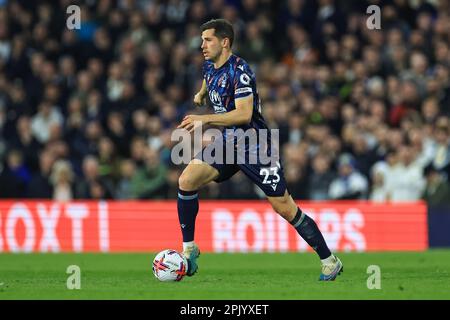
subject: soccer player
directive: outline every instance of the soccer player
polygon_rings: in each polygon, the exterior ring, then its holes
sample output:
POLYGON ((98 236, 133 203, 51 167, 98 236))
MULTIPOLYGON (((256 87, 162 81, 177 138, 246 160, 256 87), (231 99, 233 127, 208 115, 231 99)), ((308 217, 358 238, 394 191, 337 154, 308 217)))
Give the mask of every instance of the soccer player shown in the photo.
MULTIPOLYGON (((195 156, 186 167, 179 178, 179 189, 177 205, 183 240, 183 252, 188 262, 187 276, 192 276, 198 269, 197 261, 200 251, 194 240, 195 221, 199 208, 197 191, 203 186, 212 181, 221 182, 228 179, 240 170, 263 190, 274 210, 291 224, 299 234, 316 252, 321 260, 322 268, 319 280, 324 281, 334 280, 343 270, 343 263, 331 253, 316 223, 297 206, 287 189, 282 166, 279 161, 272 167, 263 166, 260 162, 254 163, 208 163, 195 156)), ((203 67, 203 80, 201 89, 194 97, 194 103, 199 106, 205 104, 207 93, 214 108, 215 114, 185 116, 178 128, 184 128, 192 132, 199 125, 221 126, 230 129, 256 130, 268 129, 261 112, 260 103, 256 86, 255 76, 247 63, 241 58, 233 54, 231 49, 234 38, 234 33, 232 25, 224 19, 215 19, 204 23, 201 27, 202 43, 201 47, 205 60, 203 67)), ((246 145, 245 152, 252 150, 252 146, 246 145)), ((224 129, 223 139, 227 141, 224 129)), ((270 140, 266 144, 270 146, 270 140)))

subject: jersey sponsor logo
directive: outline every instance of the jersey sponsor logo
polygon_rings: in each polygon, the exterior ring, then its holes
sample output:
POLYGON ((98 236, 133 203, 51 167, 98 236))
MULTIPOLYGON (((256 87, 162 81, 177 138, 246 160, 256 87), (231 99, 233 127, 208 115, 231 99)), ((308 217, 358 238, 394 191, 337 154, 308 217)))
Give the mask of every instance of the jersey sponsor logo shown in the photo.
POLYGON ((235 95, 246 93, 250 93, 254 92, 252 90, 252 88, 248 87, 243 87, 245 88, 240 88, 236 90, 235 91, 235 95))
POLYGON ((222 104, 220 94, 215 90, 213 90, 209 92, 209 96, 211 101, 214 105, 218 105, 221 106, 222 104))
POLYGON ((215 90, 213 90, 209 92, 209 96, 211 101, 213 105, 214 111, 216 113, 220 113, 227 112, 226 108, 222 105, 222 102, 220 94, 215 90))
POLYGON ((219 86, 223 88, 225 88, 227 83, 228 78, 227 74, 223 74, 218 81, 219 86))
POLYGON ((213 105, 214 111, 216 113, 223 113, 227 112, 226 108, 222 106, 217 105, 213 105))
POLYGON ((236 67, 238 68, 244 72, 244 66, 243 65, 240 65, 236 67))
POLYGON ((241 75, 240 78, 240 82, 245 85, 248 85, 250 82, 250 77, 246 74, 245 73, 241 75))

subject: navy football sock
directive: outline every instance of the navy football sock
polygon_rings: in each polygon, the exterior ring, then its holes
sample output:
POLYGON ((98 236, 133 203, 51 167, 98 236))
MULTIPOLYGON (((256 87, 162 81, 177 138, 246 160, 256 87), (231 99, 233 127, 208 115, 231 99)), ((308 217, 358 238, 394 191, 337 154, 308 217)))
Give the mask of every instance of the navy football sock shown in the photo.
POLYGON ((194 240, 195 222, 199 207, 198 200, 198 196, 197 191, 184 191, 179 188, 177 206, 178 210, 178 215, 182 233, 183 238, 183 242, 189 242, 194 240))
POLYGON ((322 234, 313 219, 312 219, 301 211, 299 207, 297 213, 294 219, 290 222, 294 227, 298 233, 317 253, 322 260, 330 257, 331 253, 324 239, 322 234))

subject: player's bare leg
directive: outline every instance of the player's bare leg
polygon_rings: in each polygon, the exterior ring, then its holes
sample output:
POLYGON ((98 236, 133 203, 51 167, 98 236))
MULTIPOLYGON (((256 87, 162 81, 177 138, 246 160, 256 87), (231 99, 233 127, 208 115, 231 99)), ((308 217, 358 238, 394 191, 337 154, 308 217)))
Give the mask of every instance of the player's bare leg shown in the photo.
POLYGON ((293 199, 291 195, 286 191, 284 195, 280 197, 267 197, 272 206, 274 210, 286 220, 289 222, 293 220, 294 219, 298 209, 296 204, 293 199))
POLYGON ((183 171, 178 180, 179 184, 179 188, 185 191, 196 191, 205 185, 214 180, 219 176, 218 170, 206 163, 202 161, 197 159, 192 159, 183 171))
POLYGON ((275 211, 279 214, 293 226, 304 240, 316 251, 320 258, 322 263, 322 271, 319 280, 324 281, 334 280, 343 270, 343 266, 341 261, 331 253, 321 233, 313 219, 312 219, 300 210, 290 194, 286 190, 284 195, 279 197, 268 197, 268 199, 275 211))
POLYGON ((179 178, 179 184, 178 199, 177 203, 179 220, 183 237, 183 255, 188 259, 188 266, 187 275, 191 276, 196 272, 198 268, 196 260, 200 254, 200 250, 194 241, 195 222, 199 207, 198 202, 198 190, 205 185, 218 177, 219 173, 216 169, 208 164, 197 159, 193 159, 183 171, 179 178))

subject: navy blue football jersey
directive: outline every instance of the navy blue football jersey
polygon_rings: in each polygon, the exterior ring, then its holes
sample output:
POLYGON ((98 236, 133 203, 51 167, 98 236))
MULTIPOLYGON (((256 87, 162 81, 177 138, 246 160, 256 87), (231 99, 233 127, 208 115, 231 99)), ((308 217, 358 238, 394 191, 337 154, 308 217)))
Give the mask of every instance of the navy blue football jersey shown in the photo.
POLYGON ((240 128, 244 130, 252 128, 257 129, 268 129, 261 112, 261 105, 256 86, 256 80, 253 72, 246 61, 235 55, 231 55, 227 62, 216 70, 212 61, 205 61, 203 65, 203 76, 206 82, 208 95, 214 109, 214 113, 222 113, 231 111, 235 109, 235 100, 246 96, 253 95, 253 112, 251 121, 248 125, 234 126, 228 129, 235 129, 240 128))
MULTIPOLYGON (((237 99, 253 95, 253 110, 251 120, 249 124, 225 128, 223 132, 223 140, 215 140, 211 145, 217 148, 211 148, 213 155, 211 165, 219 171, 219 177, 214 181, 219 182, 227 180, 240 170, 256 184, 268 196, 284 196, 287 187, 279 155, 272 152, 272 147, 278 148, 278 142, 272 143, 273 136, 267 126, 261 112, 261 105, 256 86, 255 76, 246 61, 232 54, 227 62, 219 68, 215 69, 213 63, 205 60, 203 67, 203 74, 207 87, 207 91, 215 113, 222 113, 229 112, 235 109, 235 103, 237 99), (241 140, 236 135, 226 134, 231 129, 233 133, 237 129, 254 131, 257 135, 256 143, 250 143, 248 139, 241 140), (225 145, 231 141, 234 147, 231 159, 235 161, 229 164, 224 157, 227 151, 225 145), (264 161, 259 151, 268 156, 267 160, 272 161, 264 161), (222 156, 217 156, 215 150, 221 150, 222 147, 222 156), (244 154, 239 153, 239 146, 243 146, 244 154), (251 161, 252 155, 255 162, 251 161), (265 130, 266 136, 262 134, 265 130)), ((206 148, 203 148, 202 152, 198 153, 195 158, 205 161, 204 153, 206 148)))

